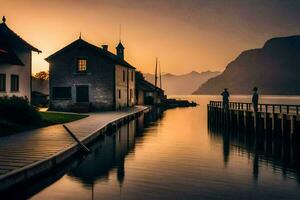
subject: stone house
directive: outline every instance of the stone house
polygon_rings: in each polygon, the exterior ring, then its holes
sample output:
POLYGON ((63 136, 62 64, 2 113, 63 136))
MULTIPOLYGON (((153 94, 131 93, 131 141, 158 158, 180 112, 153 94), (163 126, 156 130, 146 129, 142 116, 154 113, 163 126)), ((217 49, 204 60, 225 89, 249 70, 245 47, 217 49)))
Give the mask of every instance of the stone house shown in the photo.
POLYGON ((120 42, 116 48, 116 54, 109 52, 107 45, 102 45, 102 47, 98 47, 85 41, 81 37, 57 52, 45 59, 50 64, 49 71, 50 109, 55 110, 67 110, 65 111, 75 110, 79 108, 85 107, 84 111, 93 110, 114 110, 132 106, 135 104, 135 68, 124 60, 124 47, 121 42, 120 42))
POLYGON ((0 96, 16 96, 27 97, 30 102, 31 100, 31 82, 32 60, 32 51, 40 53, 41 51, 31 45, 24 40, 14 32, 7 26, 5 17, 3 17, 0 26, 0 96))
POLYGON ((165 98, 164 92, 161 88, 157 87, 148 81, 144 78, 142 73, 140 72, 136 72, 136 103, 139 105, 159 105, 165 98))

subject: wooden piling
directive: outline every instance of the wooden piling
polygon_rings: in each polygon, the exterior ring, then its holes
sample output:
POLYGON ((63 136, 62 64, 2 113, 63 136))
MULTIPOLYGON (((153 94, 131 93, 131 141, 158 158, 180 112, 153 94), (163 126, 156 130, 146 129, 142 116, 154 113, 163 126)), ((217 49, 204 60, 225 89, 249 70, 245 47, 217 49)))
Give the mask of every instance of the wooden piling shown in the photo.
POLYGON ((292 137, 295 133, 295 130, 296 116, 292 115, 294 116, 290 116, 290 133, 292 137))
POLYGON ((285 114, 281 114, 281 133, 284 135, 286 133, 287 127, 286 128, 287 120, 287 115, 285 114))
POLYGON ((240 130, 243 126, 244 130, 262 130, 265 132, 281 132, 283 137, 285 134, 295 135, 297 131, 297 124, 300 119, 298 116, 299 114, 299 105, 268 104, 259 104, 259 111, 255 113, 252 108, 250 103, 232 102, 229 103, 228 110, 223 109, 222 102, 214 101, 216 102, 211 101, 207 109, 208 113, 208 120, 210 125, 220 129, 235 129, 240 130))

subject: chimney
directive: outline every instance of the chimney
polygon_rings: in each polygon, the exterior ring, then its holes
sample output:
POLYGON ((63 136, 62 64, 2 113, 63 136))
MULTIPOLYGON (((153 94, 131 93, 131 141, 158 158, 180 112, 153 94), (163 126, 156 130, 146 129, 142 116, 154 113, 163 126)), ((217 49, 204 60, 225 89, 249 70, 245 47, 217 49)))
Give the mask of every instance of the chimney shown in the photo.
POLYGON ((108 49, 108 45, 102 45, 103 50, 107 51, 108 49))

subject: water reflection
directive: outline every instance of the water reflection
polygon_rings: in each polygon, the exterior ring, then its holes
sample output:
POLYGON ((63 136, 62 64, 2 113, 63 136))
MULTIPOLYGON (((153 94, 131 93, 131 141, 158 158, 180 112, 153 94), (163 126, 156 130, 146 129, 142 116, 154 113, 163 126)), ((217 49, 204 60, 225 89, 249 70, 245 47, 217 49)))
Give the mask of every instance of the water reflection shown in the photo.
POLYGON ((281 173, 284 178, 288 178, 287 177, 296 179, 300 185, 300 159, 299 155, 300 149, 298 144, 297 146, 298 141, 296 141, 292 138, 287 136, 283 136, 278 133, 270 133, 260 132, 256 133, 250 132, 245 132, 241 130, 235 130, 223 129, 219 127, 209 126, 208 132, 212 140, 218 140, 223 142, 223 158, 225 167, 227 166, 230 159, 230 154, 237 154, 243 156, 247 156, 252 163, 252 171, 254 183, 258 180, 260 172, 260 168, 263 167, 272 168, 274 174, 281 173))
POLYGON ((85 187, 89 187, 99 180, 108 180, 108 174, 110 169, 117 168, 117 179, 121 187, 125 177, 124 165, 124 161, 125 157, 130 150, 134 148, 135 138, 136 132, 135 125, 136 121, 134 120, 123 126, 115 133, 111 135, 105 135, 101 142, 96 143, 91 149, 92 153, 87 156, 83 161, 76 169, 70 171, 68 175, 75 178, 82 183, 85 187))
MULTIPOLYGON (((112 133, 106 133, 100 136, 101 137, 90 146, 91 153, 87 155, 83 155, 79 154, 77 158, 73 159, 44 176, 28 184, 17 187, 3 194, 0 194, 1 197, 6 197, 9 199, 26 199, 39 192, 61 179, 65 177, 71 178, 75 183, 81 183, 82 187, 91 192, 89 196, 94 200, 94 187, 96 183, 102 181, 107 182, 109 179, 109 175, 111 171, 116 170, 116 180, 118 181, 120 192, 125 179, 125 158, 128 153, 134 149, 137 136, 141 141, 144 128, 150 126, 155 121, 162 117, 162 111, 158 109, 154 108, 151 112, 140 115, 137 119, 132 120, 118 128, 118 130, 112 133)), ((72 189, 72 187, 67 181, 65 187, 72 189)), ((78 198, 81 199, 80 195, 78 198)))
MULTIPOLYGON (((300 191, 298 169, 298 155, 296 147, 285 149, 288 141, 284 143, 275 136, 243 134, 238 131, 231 131, 217 130, 210 128, 207 133, 207 114, 206 105, 212 96, 195 96, 189 100, 197 101, 201 106, 194 108, 181 108, 169 110, 162 114, 150 113, 137 119, 134 123, 135 128, 126 125, 115 134, 107 135, 93 145, 93 154, 82 159, 77 159, 77 164, 68 170, 60 173, 64 175, 51 184, 44 186, 34 192, 33 199, 92 199, 137 199, 210 199, 299 199, 300 191), (163 117, 156 122, 155 119, 163 117)), ((37 186, 30 185, 32 189, 37 186)))
POLYGON ((142 115, 119 128, 115 133, 104 135, 101 141, 94 144, 91 148, 92 153, 87 156, 77 167, 70 171, 67 175, 74 178, 83 184, 83 186, 91 190, 92 190, 92 200, 94 196, 94 184, 99 181, 108 181, 110 171, 116 169, 116 179, 118 182, 121 193, 123 183, 125 179, 125 158, 128 153, 134 149, 135 145, 135 137, 141 137, 145 126, 149 125, 163 116, 162 111, 158 108, 154 108, 151 112, 142 115))

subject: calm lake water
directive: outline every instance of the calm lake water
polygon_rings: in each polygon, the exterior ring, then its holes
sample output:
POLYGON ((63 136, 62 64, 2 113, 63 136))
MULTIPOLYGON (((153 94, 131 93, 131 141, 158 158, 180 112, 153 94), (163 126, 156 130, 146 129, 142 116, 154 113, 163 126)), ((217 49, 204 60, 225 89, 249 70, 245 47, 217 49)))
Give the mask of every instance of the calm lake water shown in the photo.
MULTIPOLYGON (((208 130, 206 106, 209 100, 216 100, 220 97, 206 96, 191 96, 185 97, 196 101, 201 105, 195 108, 179 108, 166 111, 161 115, 157 121, 151 122, 154 116, 145 116, 124 126, 113 135, 105 136, 98 142, 93 145, 93 153, 85 158, 80 159, 76 162, 45 183, 31 186, 33 199, 100 199, 192 199, 300 199, 300 192, 299 153, 295 148, 283 147, 280 142, 276 141, 270 150, 263 141, 258 141, 250 136, 231 134, 214 133, 208 130)), ((266 103, 283 103, 300 104, 300 97, 280 97, 271 96, 260 99, 266 103)), ((251 98, 246 96, 235 96, 230 100, 247 102, 251 98)))

